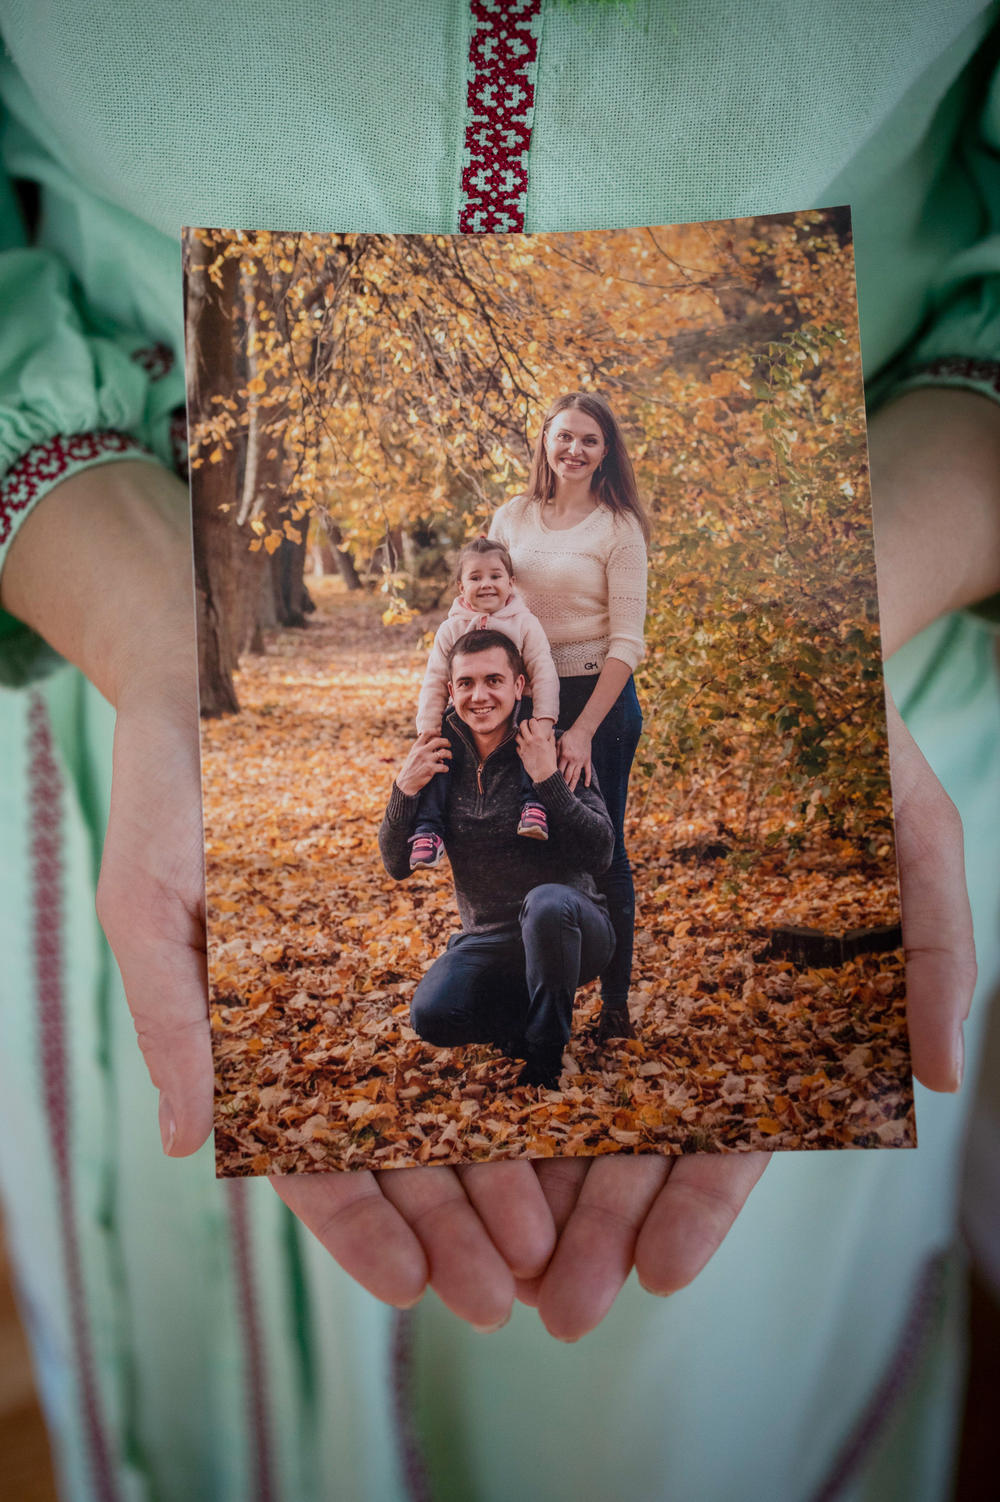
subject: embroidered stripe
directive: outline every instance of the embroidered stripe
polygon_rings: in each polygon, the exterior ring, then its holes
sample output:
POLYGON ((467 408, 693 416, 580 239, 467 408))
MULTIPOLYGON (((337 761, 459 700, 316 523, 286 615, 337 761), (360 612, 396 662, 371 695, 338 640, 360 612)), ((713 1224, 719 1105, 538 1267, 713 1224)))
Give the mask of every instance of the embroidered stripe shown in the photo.
POLYGON ((246 1391, 248 1407, 248 1428, 253 1441, 256 1472, 256 1496, 259 1502, 272 1502, 276 1495, 273 1482, 270 1434, 262 1337, 256 1295, 249 1219, 246 1201, 246 1183, 241 1178, 226 1182, 231 1232, 235 1254, 236 1292, 240 1313, 246 1364, 246 1391))
POLYGON ((908 1388, 921 1359, 934 1321, 944 1299, 947 1253, 939 1253, 929 1260, 921 1273, 896 1347, 884 1372, 859 1419, 842 1446, 824 1483, 814 1496, 813 1502, 834 1502, 854 1479, 860 1466, 867 1461, 908 1388))
POLYGON ((113 1502, 119 1495, 102 1419, 87 1312, 73 1189, 70 1149, 70 1086, 66 1051, 63 979, 62 852, 61 778, 54 751, 47 713, 40 694, 31 695, 28 714, 29 742, 29 815, 30 819, 34 978, 37 1001, 43 1094, 55 1173, 61 1239, 70 1315, 71 1334, 94 1497, 113 1502))
POLYGON ((70 435, 58 435, 25 451, 0 480, 0 544, 5 543, 13 529, 15 514, 28 509, 41 493, 80 467, 114 454, 142 454, 148 452, 127 434, 112 430, 102 430, 89 433, 70 435))
POLYGON ((464 233, 507 232, 523 230, 526 204, 528 147, 530 143, 541 19, 541 0, 471 0, 472 27, 468 64, 467 117, 458 228, 464 233))
POLYGON ((172 370, 174 363, 174 354, 170 347, 161 342, 150 346, 145 346, 133 351, 130 358, 143 369, 153 382, 161 380, 172 370))
POLYGON ((414 1317, 412 1311, 395 1311, 393 1315, 391 1351, 392 1373, 392 1400, 398 1447, 408 1502, 431 1502, 431 1494, 426 1464, 420 1446, 413 1410, 413 1389, 412 1356, 414 1317))

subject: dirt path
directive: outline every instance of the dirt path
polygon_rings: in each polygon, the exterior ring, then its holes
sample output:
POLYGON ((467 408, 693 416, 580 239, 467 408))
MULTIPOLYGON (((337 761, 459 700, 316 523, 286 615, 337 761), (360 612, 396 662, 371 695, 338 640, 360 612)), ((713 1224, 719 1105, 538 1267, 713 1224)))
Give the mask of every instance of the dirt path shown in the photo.
POLYGON ((776 921, 845 928, 895 921, 895 892, 869 873, 802 856, 793 871, 776 857, 745 871, 726 858, 698 859, 690 850, 697 821, 678 829, 661 801, 634 783, 630 837, 640 903, 632 1007, 640 1037, 598 1048, 583 1033, 598 1004, 593 986, 580 992, 559 1092, 513 1089, 516 1066, 489 1047, 432 1049, 408 1028, 409 997, 456 925, 448 865, 396 884, 382 870, 374 841, 394 772, 406 750, 425 653, 424 622, 384 628, 376 600, 340 594, 331 581, 321 581, 321 610, 304 631, 279 633, 264 656, 247 659, 237 681, 242 714, 203 725, 213 1027, 217 1062, 217 1147, 221 1172, 241 1174, 616 1151, 903 1145, 913 1141, 899 955, 872 956, 832 969, 796 970, 788 961, 761 961, 761 929, 776 921))

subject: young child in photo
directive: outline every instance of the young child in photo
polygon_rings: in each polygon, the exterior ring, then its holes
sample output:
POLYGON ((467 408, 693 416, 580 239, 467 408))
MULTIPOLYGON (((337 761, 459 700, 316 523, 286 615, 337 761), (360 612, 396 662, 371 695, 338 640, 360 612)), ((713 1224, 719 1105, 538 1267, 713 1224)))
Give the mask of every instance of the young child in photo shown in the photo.
MULTIPOLYGON (((457 640, 472 630, 485 629, 500 631, 515 643, 526 665, 533 717, 554 727, 559 707, 559 683, 545 632, 537 618, 527 609, 515 586, 510 555, 505 545, 481 535, 463 546, 455 573, 459 591, 446 619, 436 632, 419 697, 416 722, 418 733, 447 734, 442 724, 448 701, 448 653, 457 640)), ((437 866, 443 857, 443 811, 446 799, 448 771, 438 773, 420 795, 419 816, 411 844, 410 868, 437 866)), ((535 796, 531 780, 525 772, 518 835, 544 841, 548 839, 546 812, 535 796)), ((453 752, 457 749, 451 736, 453 752)))

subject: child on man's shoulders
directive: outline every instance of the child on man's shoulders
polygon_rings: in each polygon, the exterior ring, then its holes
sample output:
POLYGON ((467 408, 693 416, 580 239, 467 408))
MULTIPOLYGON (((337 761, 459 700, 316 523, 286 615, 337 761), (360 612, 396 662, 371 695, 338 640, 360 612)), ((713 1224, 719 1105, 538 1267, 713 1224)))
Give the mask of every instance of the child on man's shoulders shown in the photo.
MULTIPOLYGON (((460 554, 456 572, 459 591, 446 619, 437 630, 420 692, 416 722, 418 733, 441 734, 443 717, 448 703, 448 652, 458 639, 472 630, 483 629, 499 630, 516 644, 527 669, 533 718, 554 727, 559 707, 559 684, 545 632, 537 618, 526 607, 515 586, 512 563, 507 547, 482 535, 464 545, 460 554)), ((448 771, 439 772, 421 793, 417 824, 411 841, 410 868, 437 866, 443 857, 443 811, 446 799, 448 771)), ((548 833, 546 812, 536 798, 530 778, 524 773, 523 797, 517 833, 527 838, 547 840, 548 833)))

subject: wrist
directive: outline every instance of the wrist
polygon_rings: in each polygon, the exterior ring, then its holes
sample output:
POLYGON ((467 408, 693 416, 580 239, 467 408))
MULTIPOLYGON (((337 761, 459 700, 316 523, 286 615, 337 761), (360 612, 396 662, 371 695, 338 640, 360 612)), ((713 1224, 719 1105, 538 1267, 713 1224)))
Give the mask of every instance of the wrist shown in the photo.
POLYGON ((984 600, 1000 588, 1000 405, 983 396, 955 389, 926 387, 907 392, 874 415, 870 428, 873 515, 883 649, 886 657, 941 614, 984 600))
POLYGON ((2 604, 81 670, 115 706, 153 704, 166 693, 182 703, 191 697, 196 665, 188 500, 185 486, 152 460, 123 460, 86 469, 62 481, 40 500, 22 525, 10 548, 2 576, 2 604))

